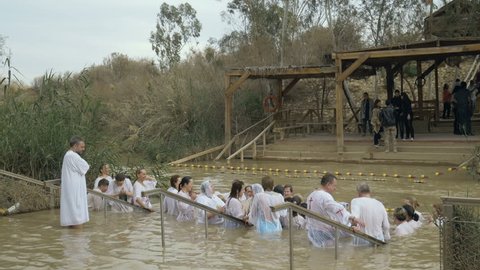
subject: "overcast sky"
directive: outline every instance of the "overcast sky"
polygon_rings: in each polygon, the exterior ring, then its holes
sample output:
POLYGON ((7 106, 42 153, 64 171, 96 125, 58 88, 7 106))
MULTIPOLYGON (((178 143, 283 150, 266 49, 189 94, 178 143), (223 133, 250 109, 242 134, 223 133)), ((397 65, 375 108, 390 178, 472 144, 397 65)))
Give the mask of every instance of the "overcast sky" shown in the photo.
MULTIPOLYGON (((47 71, 52 70, 56 73, 63 73, 67 71, 79 72, 84 68, 96 64, 101 64, 104 58, 115 52, 125 54, 133 58, 156 58, 148 40, 151 32, 155 29, 156 18, 160 5, 164 2, 174 6, 188 1, 197 12, 197 17, 203 25, 200 40, 200 46, 204 46, 209 38, 219 38, 224 34, 230 31, 230 26, 221 20, 221 12, 226 10, 226 0, 191 0, 187 1, 175 0, 156 1, 152 0, 10 0, 1 2, 0 29, 0 35, 6 37, 5 47, 11 52, 12 65, 24 75, 19 77, 25 84, 30 84, 34 78, 42 75, 47 71)), ((1 67, 0 71, 4 74, 5 68, 1 67)))

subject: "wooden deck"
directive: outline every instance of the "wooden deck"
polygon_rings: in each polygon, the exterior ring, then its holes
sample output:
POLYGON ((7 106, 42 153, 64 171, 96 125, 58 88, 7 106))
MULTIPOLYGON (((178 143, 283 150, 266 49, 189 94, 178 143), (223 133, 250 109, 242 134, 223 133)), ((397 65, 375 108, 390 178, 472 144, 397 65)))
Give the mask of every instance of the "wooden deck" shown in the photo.
MULTIPOLYGON (((347 134, 345 137, 345 148, 343 153, 337 153, 336 143, 336 139, 335 135, 325 134, 312 134, 305 136, 291 136, 287 137, 283 140, 267 145, 263 156, 258 156, 257 159, 278 160, 323 161, 362 163, 403 164, 428 165, 440 165, 457 166, 472 156, 475 150, 475 146, 480 145, 480 136, 467 136, 452 135, 444 133, 429 133, 427 134, 418 134, 413 141, 407 141, 397 140, 398 153, 389 152, 385 153, 382 141, 380 147, 376 148, 373 144, 373 138, 368 135, 364 137, 356 134, 347 134)), ((244 158, 249 158, 251 154, 247 151, 244 158)), ((261 148, 258 152, 263 152, 261 148)))

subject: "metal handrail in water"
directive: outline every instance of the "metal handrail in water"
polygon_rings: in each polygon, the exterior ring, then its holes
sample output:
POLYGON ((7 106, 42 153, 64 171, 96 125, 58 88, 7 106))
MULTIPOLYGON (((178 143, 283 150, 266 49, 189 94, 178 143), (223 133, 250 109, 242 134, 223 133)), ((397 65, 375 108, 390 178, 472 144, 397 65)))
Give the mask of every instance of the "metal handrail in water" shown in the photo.
POLYGON ((289 202, 274 206, 270 206, 273 212, 279 211, 284 209, 288 209, 289 215, 289 235, 290 263, 290 269, 293 269, 293 250, 292 227, 292 217, 293 219, 292 211, 302 214, 329 225, 335 228, 335 259, 338 259, 338 230, 340 230, 361 238, 367 241, 376 246, 379 245, 385 245, 386 242, 377 239, 371 236, 361 232, 354 231, 353 228, 347 226, 320 215, 316 213, 292 203, 289 202))
POLYGON ((205 227, 205 238, 208 238, 208 219, 207 212, 213 213, 242 224, 247 226, 244 220, 235 217, 224 213, 210 207, 204 205, 183 197, 177 194, 172 193, 166 190, 160 189, 159 188, 143 192, 145 196, 154 195, 160 195, 160 209, 161 223, 161 227, 162 247, 165 247, 164 225, 163 208, 163 197, 166 196, 185 203, 197 208, 204 210, 205 214, 205 219, 204 223, 205 227))

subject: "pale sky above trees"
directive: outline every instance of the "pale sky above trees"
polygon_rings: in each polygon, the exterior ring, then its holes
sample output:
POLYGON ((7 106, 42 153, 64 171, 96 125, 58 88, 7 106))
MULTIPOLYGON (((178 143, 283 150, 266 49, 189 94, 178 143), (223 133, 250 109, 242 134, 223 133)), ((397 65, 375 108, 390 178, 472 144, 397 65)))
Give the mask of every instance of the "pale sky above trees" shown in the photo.
MULTIPOLYGON (((187 1, 175 0, 165 0, 161 1, 147 0, 71 0, 67 1, 53 0, 23 0, 21 1, 2 1, 2 16, 0 16, 0 35, 5 37, 5 50, 11 54, 12 65, 24 75, 17 75, 25 84, 30 84, 34 78, 38 77, 51 70, 56 73, 63 73, 69 71, 78 72, 82 69, 93 64, 101 64, 104 58, 115 52, 125 54, 133 58, 147 58, 155 60, 156 56, 152 50, 149 40, 150 34, 155 28, 156 16, 163 1, 174 6, 187 1)), ((206 45, 209 38, 219 39, 229 31, 230 26, 221 20, 221 12, 226 10, 226 1, 212 0, 187 0, 197 12, 197 17, 203 26, 199 40, 199 47, 206 45)), ((4 70, 3 65, 0 70, 4 70)))
MULTIPOLYGON (((227 11, 227 3, 236 0, 85 0, 23 0, 21 1, 2 1, 2 16, 0 16, 0 36, 4 41, 3 51, 11 58, 11 65, 20 72, 15 75, 26 84, 31 84, 33 79, 51 71, 58 74, 68 72, 79 72, 84 68, 100 64, 113 53, 122 54, 134 59, 143 58, 158 62, 158 58, 155 54, 149 41, 151 34, 155 29, 157 15, 163 2, 176 6, 187 1, 196 11, 196 17, 202 25, 199 39, 191 39, 189 44, 182 47, 183 56, 192 47, 202 50, 211 38, 218 40, 233 30, 247 30, 241 26, 250 18, 235 11, 235 16, 240 16, 232 24, 222 21, 222 12, 227 11)), ((379 27, 376 12, 369 17, 365 16, 366 20, 358 33, 367 41, 368 27, 364 27, 373 21, 379 27)), ((353 11, 361 15, 362 10, 375 9, 375 3, 384 3, 377 0, 366 0, 364 5, 356 5, 353 11)), ((270 21, 281 21, 280 14, 272 14, 270 21)), ((444 0, 435 0, 436 6, 442 6, 444 0)), ((350 16, 338 18, 340 22, 345 22, 350 16)), ((278 29, 272 32, 278 39, 280 35, 278 29)), ((319 10, 313 10, 315 15, 324 16, 319 10)), ((402 2, 419 4, 413 0, 404 0, 402 2)), ((5 67, 0 64, 0 72, 4 73, 5 67)), ((363 3, 356 0, 350 0, 350 3, 363 3)), ((316 5, 323 7, 322 1, 318 1, 316 5)), ((283 0, 272 1, 280 5, 283 0)), ((423 24, 423 14, 418 21, 423 24)), ((261 21, 260 26, 265 27, 265 22, 261 21)), ((421 9, 425 10, 425 5, 420 5, 421 9)), ((304 17, 299 17, 300 21, 304 21, 304 17)), ((406 38, 404 33, 399 36, 406 38)), ((386 25, 392 25, 387 20, 386 25)), ((346 32, 340 29, 340 34, 346 32)), ((293 4, 295 0, 290 0, 293 4)))

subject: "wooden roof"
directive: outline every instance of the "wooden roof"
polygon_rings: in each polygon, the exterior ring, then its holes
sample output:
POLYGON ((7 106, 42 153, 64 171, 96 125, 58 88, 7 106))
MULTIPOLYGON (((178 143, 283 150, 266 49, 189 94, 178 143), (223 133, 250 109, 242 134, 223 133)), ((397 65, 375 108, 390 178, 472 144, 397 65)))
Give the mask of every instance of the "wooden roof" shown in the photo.
POLYGON ((423 61, 436 60, 444 60, 449 57, 480 54, 480 38, 449 38, 445 39, 431 40, 406 44, 380 47, 356 51, 340 52, 333 53, 334 58, 336 57, 342 60, 343 67, 348 66, 356 60, 363 56, 364 57, 368 56, 363 65, 374 67, 378 67, 417 60, 423 61))
POLYGON ((232 77, 240 77, 248 73, 248 79, 259 79, 263 78, 268 79, 283 79, 306 78, 321 78, 325 76, 334 76, 336 68, 332 65, 319 65, 317 66, 297 66, 275 67, 271 66, 267 67, 257 67, 235 68, 228 70, 225 75, 232 77))

